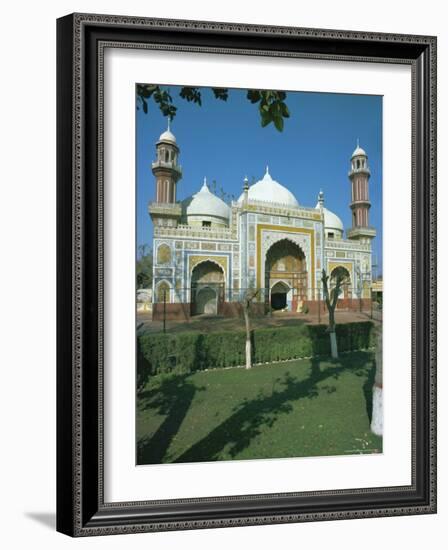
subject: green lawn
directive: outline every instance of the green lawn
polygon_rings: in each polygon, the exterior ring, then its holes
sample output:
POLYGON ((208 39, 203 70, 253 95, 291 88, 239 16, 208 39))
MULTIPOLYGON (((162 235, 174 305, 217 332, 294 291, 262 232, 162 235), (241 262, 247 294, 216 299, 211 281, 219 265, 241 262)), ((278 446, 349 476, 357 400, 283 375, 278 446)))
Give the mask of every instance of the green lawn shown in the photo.
POLYGON ((355 352, 342 355, 338 361, 311 359, 254 367, 250 371, 240 368, 219 369, 183 375, 158 375, 151 378, 137 399, 137 464, 209 461, 220 460, 334 455, 364 453, 377 453, 382 451, 382 441, 369 431, 369 418, 371 407, 371 391, 374 375, 374 354, 369 352, 355 352))

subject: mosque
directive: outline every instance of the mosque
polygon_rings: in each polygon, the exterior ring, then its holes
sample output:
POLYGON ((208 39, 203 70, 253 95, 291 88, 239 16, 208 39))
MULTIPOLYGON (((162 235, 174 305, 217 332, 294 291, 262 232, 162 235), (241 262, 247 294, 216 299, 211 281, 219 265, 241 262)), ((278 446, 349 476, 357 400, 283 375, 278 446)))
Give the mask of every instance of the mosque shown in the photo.
POLYGON ((325 206, 324 195, 320 190, 315 207, 306 207, 300 204, 292 192, 274 179, 267 168, 262 179, 251 185, 244 178, 241 196, 229 204, 212 192, 205 179, 197 193, 182 201, 177 201, 177 186, 183 176, 179 160, 180 148, 169 126, 156 143, 156 158, 152 165, 152 172, 155 178, 155 199, 148 208, 154 226, 153 249, 153 318, 187 319, 195 315, 239 315, 241 298, 248 289, 257 290, 254 306, 262 313, 278 310, 300 313, 315 312, 323 305, 321 274, 324 268, 330 277, 330 284, 337 270, 342 270, 347 278, 338 303, 341 307, 357 309, 360 301, 370 301, 372 280, 372 255, 371 242, 377 232, 369 224, 370 203, 368 190, 370 174, 367 154, 358 144, 351 157, 348 175, 351 185, 351 211, 352 227, 344 232, 342 220, 325 206))

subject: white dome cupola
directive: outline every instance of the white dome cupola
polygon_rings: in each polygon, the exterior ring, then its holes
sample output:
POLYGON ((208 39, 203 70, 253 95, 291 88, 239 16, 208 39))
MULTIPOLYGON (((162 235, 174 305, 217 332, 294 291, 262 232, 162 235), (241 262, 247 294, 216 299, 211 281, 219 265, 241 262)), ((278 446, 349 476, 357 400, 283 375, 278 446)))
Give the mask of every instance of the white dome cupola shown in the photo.
POLYGON ((367 157, 367 155, 364 149, 359 146, 359 139, 357 142, 357 146, 353 152, 351 157, 352 159, 355 157, 362 156, 367 157))
MULTIPOLYGON (((271 177, 268 167, 266 167, 266 171, 263 178, 248 188, 247 193, 247 201, 258 201, 266 203, 270 203, 293 208, 298 208, 299 204, 297 200, 289 190, 271 177)), ((239 204, 243 202, 245 198, 245 193, 243 192, 238 200, 239 204)))
POLYGON ((205 178, 203 184, 200 190, 196 193, 182 202, 183 213, 186 218, 187 224, 192 226, 209 227, 225 227, 229 225, 230 212, 230 208, 225 202, 210 191, 205 178))
POLYGON ((327 239, 342 239, 343 237, 344 228, 343 224, 341 220, 336 214, 324 207, 324 195, 321 189, 318 196, 318 201, 315 208, 321 210, 323 214, 324 220, 324 227, 325 235, 327 239))
POLYGON ((171 132, 170 123, 170 118, 168 118, 167 126, 167 130, 166 130, 160 135, 158 143, 162 142, 174 144, 177 144, 176 138, 174 134, 171 132))
POLYGON ((359 173, 370 175, 370 170, 368 164, 368 158, 367 154, 364 149, 360 147, 359 142, 359 138, 357 141, 357 145, 351 156, 351 169, 349 173, 349 176, 354 174, 359 173))

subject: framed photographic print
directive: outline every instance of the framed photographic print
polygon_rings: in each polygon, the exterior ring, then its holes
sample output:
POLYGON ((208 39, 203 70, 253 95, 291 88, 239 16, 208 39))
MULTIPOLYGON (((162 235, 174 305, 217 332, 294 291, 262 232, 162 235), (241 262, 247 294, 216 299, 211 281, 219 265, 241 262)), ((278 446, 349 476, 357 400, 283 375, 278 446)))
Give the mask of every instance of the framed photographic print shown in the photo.
POLYGON ((429 37, 81 14, 58 19, 58 531, 77 536, 430 513, 436 512, 436 340, 435 220, 436 182, 436 38, 429 37))

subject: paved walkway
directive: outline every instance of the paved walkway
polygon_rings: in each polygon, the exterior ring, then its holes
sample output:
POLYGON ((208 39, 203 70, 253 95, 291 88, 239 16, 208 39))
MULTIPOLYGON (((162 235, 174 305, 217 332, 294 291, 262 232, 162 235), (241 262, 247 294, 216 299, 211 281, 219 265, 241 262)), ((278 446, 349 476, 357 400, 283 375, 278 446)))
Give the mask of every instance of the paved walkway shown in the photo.
MULTIPOLYGON (((243 318, 233 318, 201 315, 193 317, 187 321, 166 321, 166 330, 169 332, 198 331, 206 333, 221 330, 233 330, 244 329, 244 322, 243 318)), ((300 314, 289 312, 276 312, 271 315, 259 318, 252 318, 251 323, 253 329, 266 327, 285 326, 289 326, 301 324, 319 324, 319 319, 318 315, 300 314)), ((340 324, 345 323, 372 320, 370 310, 365 312, 344 311, 336 310, 336 323, 340 324)), ((155 332, 161 332, 163 329, 163 321, 152 321, 151 313, 142 313, 137 315, 137 325, 140 330, 155 332)), ((373 321, 382 322, 382 315, 380 311, 373 311, 373 321)), ((320 324, 328 324, 328 314, 321 314, 320 319, 320 324)))

